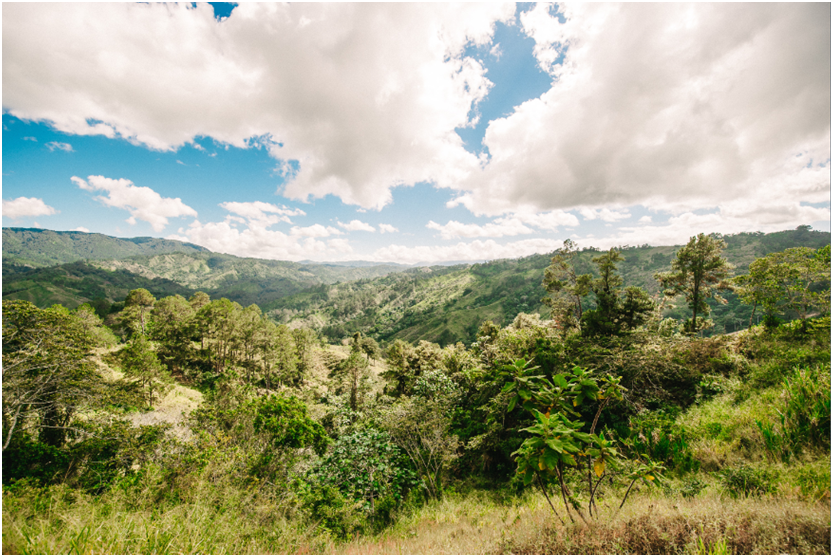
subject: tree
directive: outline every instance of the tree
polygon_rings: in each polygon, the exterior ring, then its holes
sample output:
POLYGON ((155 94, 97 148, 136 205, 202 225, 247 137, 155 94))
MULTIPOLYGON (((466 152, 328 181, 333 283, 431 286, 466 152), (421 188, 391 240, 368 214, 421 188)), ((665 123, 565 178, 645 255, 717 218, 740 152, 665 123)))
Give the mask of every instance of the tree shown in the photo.
POLYGON ((551 261, 551 265, 546 268, 543 285, 549 295, 541 301, 551 308, 552 318, 562 329, 579 328, 583 315, 582 298, 588 294, 590 290, 592 279, 590 274, 577 275, 574 266, 573 261, 577 253, 577 245, 568 239, 564 241, 563 247, 557 250, 551 261))
POLYGON ((195 317, 196 330, 201 342, 201 350, 217 374, 222 374, 232 357, 233 343, 238 323, 238 317, 243 308, 237 303, 223 298, 219 300, 213 300, 200 308, 195 317))
POLYGON ((355 413, 364 403, 365 397, 370 390, 370 374, 369 365, 362 353, 360 344, 354 344, 347 359, 340 362, 333 370, 330 375, 336 395, 347 394, 350 408, 355 413))
POLYGON ((156 299, 149 291, 143 288, 130 291, 125 299, 124 308, 120 314, 121 321, 131 336, 138 333, 143 335, 147 334, 146 327, 150 313, 154 306, 156 299))
POLYGON ((293 335, 286 325, 277 325, 265 319, 262 322, 263 332, 261 337, 262 342, 259 347, 263 369, 263 374, 266 381, 267 388, 271 389, 276 385, 283 384, 298 386, 302 378, 298 370, 298 359, 293 335))
POLYGON ((381 374, 389 383, 385 390, 393 396, 410 396, 416 380, 424 371, 441 367, 442 357, 442 352, 438 345, 421 340, 416 347, 403 340, 396 339, 387 350, 387 370, 381 374))
MULTIPOLYGON (((421 389, 429 398, 417 395, 411 398, 403 398, 383 414, 382 422, 396 444, 406 452, 422 479, 430 497, 438 499, 442 496, 445 471, 457 457, 457 450, 459 443, 457 436, 450 433, 451 416, 458 394, 457 389, 421 389)), ((445 385, 449 381, 440 381, 445 385)))
POLYGON ((26 301, 9 301, 3 300, 2 368, 3 450, 7 448, 14 435, 20 430, 34 429, 43 443, 57 447, 63 444, 66 432, 74 415, 96 399, 102 379, 91 359, 94 340, 85 324, 77 317, 61 306, 56 306, 43 310, 26 301))
POLYGON ((180 371, 189 359, 193 351, 191 340, 192 335, 193 321, 196 313, 192 306, 180 294, 163 298, 156 303, 151 313, 150 333, 148 337, 159 342, 158 355, 163 362, 176 372, 180 371))
POLYGON ((677 252, 676 257, 672 262, 672 271, 655 274, 655 278, 661 285, 666 296, 671 297, 684 293, 687 304, 692 311, 692 320, 685 325, 688 332, 694 334, 709 325, 708 321, 698 321, 698 313, 707 316, 711 310, 707 301, 711 296, 723 304, 727 301, 718 295, 716 291, 732 289, 726 279, 734 267, 721 255, 726 246, 725 241, 700 233, 695 237, 691 237, 688 243, 677 252))
POLYGON ((560 518, 549 496, 547 485, 553 482, 559 487, 565 510, 571 521, 575 522, 573 509, 585 523, 586 518, 565 477, 566 468, 585 469, 588 495, 587 510, 590 516, 594 515, 596 493, 604 479, 623 474, 624 463, 630 467, 627 477, 631 483, 619 507, 623 506, 635 482, 640 479, 648 483, 657 483, 664 466, 639 458, 629 463, 623 461, 613 443, 602 434, 595 433, 602 410, 612 401, 622 400, 624 388, 620 385, 621 377, 608 376, 598 377, 591 371, 575 365, 572 370, 553 375, 551 379, 538 373, 538 366, 532 366, 524 359, 518 359, 514 363, 504 366, 502 376, 506 381, 502 392, 510 394, 507 411, 519 406, 531 413, 535 419, 534 425, 520 430, 530 434, 515 453, 518 473, 526 486, 536 479, 554 513, 560 518), (592 410, 593 404, 599 404, 588 432, 582 431, 586 423, 570 419, 581 416, 581 411, 592 410))
POLYGON ((806 327, 806 320, 813 309, 828 313, 830 306, 830 245, 817 250, 805 247, 790 248, 782 252, 772 253, 753 262, 749 268, 749 274, 736 277, 733 282, 738 286, 738 292, 742 300, 755 308, 760 304, 771 317, 780 312, 795 311, 806 327))
POLYGON ((415 475, 408 464, 408 458, 391 440, 389 434, 371 427, 341 436, 332 444, 326 456, 312 474, 312 478, 318 483, 333 486, 352 500, 361 502, 366 513, 371 516, 376 514, 379 501, 383 503, 380 512, 402 501, 407 491, 417 483, 415 475))
POLYGON ((312 370, 314 363, 314 355, 318 339, 316 332, 311 329, 305 328, 300 328, 291 330, 296 351, 297 361, 297 369, 299 377, 303 380, 312 370))
POLYGON ((622 291, 623 280, 617 272, 617 262, 625 260, 618 251, 612 247, 607 253, 593 259, 599 269, 600 277, 591 281, 590 288, 596 298, 596 308, 583 313, 582 334, 617 335, 642 325, 654 308, 654 303, 643 289, 631 286, 622 291))
POLYGON ((156 354, 152 349, 150 343, 144 335, 136 335, 130 342, 119 354, 120 361, 124 372, 127 376, 138 380, 141 389, 145 394, 148 407, 153 406, 155 400, 165 389, 166 384, 171 381, 166 367, 160 363, 156 354))

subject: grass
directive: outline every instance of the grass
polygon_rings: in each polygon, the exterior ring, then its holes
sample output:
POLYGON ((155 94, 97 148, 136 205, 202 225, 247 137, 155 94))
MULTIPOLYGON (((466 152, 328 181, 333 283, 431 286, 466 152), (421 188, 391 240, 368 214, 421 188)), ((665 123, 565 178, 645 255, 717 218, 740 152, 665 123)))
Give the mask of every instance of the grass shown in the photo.
POLYGON ((255 490, 230 490, 204 482, 197 485, 189 502, 166 502, 136 506, 147 494, 142 491, 118 490, 96 497, 58 486, 42 490, 27 487, 4 489, 3 522, 3 553, 77 554, 84 553, 127 554, 257 554, 280 553, 370 554, 494 554, 521 553, 554 554, 688 554, 723 552, 750 554, 830 554, 830 499, 818 502, 782 497, 756 497, 731 499, 713 487, 690 500, 652 490, 636 494, 618 515, 615 504, 602 508, 601 518, 588 524, 562 525, 554 518, 542 496, 532 492, 517 497, 479 490, 449 496, 403 513, 396 523, 381 533, 338 543, 296 515, 286 512, 283 501, 255 490))
POLYGON ((742 461, 762 459, 765 453, 763 437, 755 422, 764 419, 775 419, 777 415, 774 405, 778 400, 780 388, 770 388, 736 404, 732 390, 691 408, 678 419, 678 423, 692 433, 690 443, 694 458, 698 460, 705 471, 715 471, 742 461))

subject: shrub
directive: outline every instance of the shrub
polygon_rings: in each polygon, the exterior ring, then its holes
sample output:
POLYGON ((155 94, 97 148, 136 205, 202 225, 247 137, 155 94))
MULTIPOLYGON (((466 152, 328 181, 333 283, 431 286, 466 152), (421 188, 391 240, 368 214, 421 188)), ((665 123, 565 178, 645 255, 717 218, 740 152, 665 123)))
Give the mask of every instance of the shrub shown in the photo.
POLYGON ((725 488, 732 497, 746 497, 755 495, 760 496, 776 492, 776 487, 775 482, 777 478, 773 472, 753 468, 746 465, 742 465, 736 468, 726 468, 719 474, 722 483, 725 488))
POLYGON ((646 454, 652 459, 665 465, 668 470, 684 473, 698 470, 700 465, 694 458, 688 443, 688 433, 683 426, 677 425, 676 420, 678 412, 661 410, 646 412, 630 418, 630 425, 633 447, 639 454, 646 454))

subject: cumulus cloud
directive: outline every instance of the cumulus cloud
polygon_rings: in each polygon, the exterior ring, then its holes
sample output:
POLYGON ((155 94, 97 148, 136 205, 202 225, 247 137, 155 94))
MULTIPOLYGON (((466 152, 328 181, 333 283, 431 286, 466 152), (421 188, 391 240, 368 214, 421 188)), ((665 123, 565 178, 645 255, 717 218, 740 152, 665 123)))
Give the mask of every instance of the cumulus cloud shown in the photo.
POLYGON ((214 20, 212 8, 205 4, 77 4, 31 5, 24 3, 6 6, 3 15, 3 107, 18 118, 51 122, 61 132, 119 137, 160 150, 174 149, 202 136, 239 147, 248 146, 254 136, 276 159, 298 161, 295 166, 277 165, 287 171, 283 195, 297 200, 334 194, 349 203, 378 209, 391 201, 390 187, 427 181, 450 188, 479 163, 477 157, 466 151, 454 128, 473 125, 472 108, 487 95, 491 84, 481 63, 463 53, 466 45, 490 43, 496 21, 513 21, 514 4, 454 4, 242 3, 223 21, 214 20))
POLYGON ((394 244, 377 250, 373 253, 372 258, 377 261, 393 261, 412 264, 422 262, 473 261, 521 257, 538 253, 549 253, 562 246, 564 241, 545 238, 532 238, 501 244, 493 240, 476 240, 468 243, 462 242, 448 246, 417 246, 411 247, 394 244))
POLYGON ((443 225, 430 221, 426 226, 431 229, 438 230, 442 239, 485 237, 491 237, 495 238, 535 233, 529 226, 546 231, 553 231, 562 226, 576 226, 580 223, 575 215, 560 210, 545 212, 525 212, 513 213, 506 217, 498 218, 491 222, 481 225, 451 221, 443 225))
MULTIPOLYGON (((255 223, 259 226, 266 227, 282 222, 291 223, 290 217, 307 214, 299 209, 291 209, 284 206, 279 207, 273 204, 259 201, 254 202, 225 202, 220 204, 221 207, 245 220, 255 223)), ((230 217, 231 220, 235 220, 235 217, 230 217)))
POLYGON ((224 202, 219 205, 229 213, 223 221, 203 223, 196 220, 187 227, 180 228, 177 234, 168 238, 194 243, 214 251, 244 257, 283 260, 300 260, 313 258, 335 260, 342 259, 354 250, 347 240, 333 237, 345 234, 335 227, 316 224, 304 227, 292 226, 288 233, 269 228, 280 223, 291 223, 290 217, 305 215, 304 211, 259 201, 251 202, 224 202))
POLYGON ((307 227, 292 227, 290 231, 290 235, 295 236, 316 238, 333 236, 334 235, 340 235, 345 234, 334 227, 319 225, 321 224, 315 224, 307 227))
POLYGON ((90 233, 90 231, 88 228, 81 226, 74 228, 73 231, 77 231, 86 233, 90 233))
POLYGON ((391 233, 398 232, 398 229, 392 225, 388 224, 380 223, 379 226, 380 233, 391 233))
POLYGON ((442 239, 486 237, 495 237, 512 236, 532 233, 533 230, 524 225, 519 219, 509 218, 502 218, 490 223, 482 225, 462 223, 458 221, 450 221, 443 226, 430 220, 426 226, 430 229, 438 230, 442 239))
POLYGON ((375 232, 375 228, 367 223, 355 219, 347 223, 343 223, 339 221, 336 221, 338 225, 348 231, 358 231, 375 232))
MULTIPOLYGON (((600 4, 576 3, 563 5, 564 24, 543 3, 520 16, 524 31, 536 41, 535 54, 542 68, 553 76, 553 87, 543 95, 518 106, 512 114, 489 123, 484 140, 491 159, 460 182, 460 202, 477 214, 498 215, 522 203, 545 209, 642 205, 683 213, 696 207, 721 206, 759 196, 765 182, 787 189, 765 192, 772 199, 785 192, 807 202, 824 196, 829 201, 830 176, 814 181, 798 176, 806 171, 794 161, 824 163, 830 157, 830 4, 600 4), (789 190, 793 181, 801 181, 806 187, 789 190)), ((755 226, 755 214, 746 225, 755 226)), ((778 209, 775 202, 766 211, 778 209)))
POLYGON ((67 152, 73 152, 73 148, 72 148, 71 144, 61 142, 53 141, 46 144, 46 147, 51 151, 59 150, 67 152))
POLYGON ((20 197, 12 200, 2 200, 2 216, 10 218, 31 217, 52 215, 59 211, 47 205, 42 199, 35 198, 20 197))
POLYGON ((127 210, 131 216, 125 221, 132 225, 136 224, 138 219, 149 223, 155 232, 160 232, 168 225, 168 218, 187 216, 197 217, 197 213, 194 209, 183 203, 180 198, 165 198, 150 188, 136 186, 128 179, 113 179, 102 176, 89 176, 86 181, 74 175, 70 180, 83 190, 91 192, 104 191, 107 195, 97 196, 96 200, 107 206, 127 210))
POLYGON ((579 212, 585 220, 592 220, 599 219, 605 222, 611 223, 628 218, 632 215, 626 211, 619 211, 606 208, 599 209, 581 208, 579 212))

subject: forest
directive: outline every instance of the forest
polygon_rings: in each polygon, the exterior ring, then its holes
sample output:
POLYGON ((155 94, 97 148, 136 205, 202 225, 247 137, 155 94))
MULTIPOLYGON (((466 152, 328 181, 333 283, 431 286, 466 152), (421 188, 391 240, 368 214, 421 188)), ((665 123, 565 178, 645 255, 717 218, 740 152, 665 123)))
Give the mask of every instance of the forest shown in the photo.
MULTIPOLYGON (((350 308, 328 296, 341 285, 309 287, 268 310, 199 291, 156 296, 147 288, 132 288, 117 305, 40 308, 26 300, 3 298, 3 553, 260 553, 384 553, 687 554, 830 553, 830 247, 786 247, 753 257, 739 269, 726 259, 727 240, 702 233, 663 257, 644 259, 639 272, 651 275, 651 289, 626 281, 627 249, 580 250, 570 241, 549 257, 544 272, 527 267, 513 279, 509 262, 501 278, 527 290, 506 323, 469 313, 462 342, 451 326, 447 338, 418 338, 419 312, 384 314, 378 299, 350 308), (365 317, 367 326, 322 327, 299 303, 312 300, 334 317, 365 317), (748 307, 743 326, 714 331, 714 316, 728 301, 748 307), (411 315, 414 336, 380 335, 411 315)), ((459 294, 436 303, 432 311, 464 310, 469 296, 488 308, 497 292, 462 276, 447 287, 459 294)), ((367 278, 351 287, 387 280, 392 301, 415 290, 417 281, 402 273, 394 278, 367 278)), ((418 310, 425 297, 398 305, 418 310)), ((442 279, 456 270, 430 270, 442 279)))

